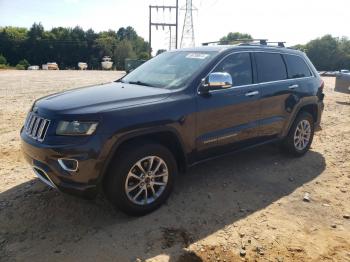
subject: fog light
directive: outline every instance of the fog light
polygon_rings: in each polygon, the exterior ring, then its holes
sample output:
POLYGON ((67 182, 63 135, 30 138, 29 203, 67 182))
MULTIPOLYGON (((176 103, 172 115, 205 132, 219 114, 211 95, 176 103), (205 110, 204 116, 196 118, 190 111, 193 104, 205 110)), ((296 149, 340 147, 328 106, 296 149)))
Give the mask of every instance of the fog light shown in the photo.
POLYGON ((58 162, 63 169, 69 172, 74 172, 78 170, 78 161, 74 159, 61 158, 57 160, 59 161, 58 162))

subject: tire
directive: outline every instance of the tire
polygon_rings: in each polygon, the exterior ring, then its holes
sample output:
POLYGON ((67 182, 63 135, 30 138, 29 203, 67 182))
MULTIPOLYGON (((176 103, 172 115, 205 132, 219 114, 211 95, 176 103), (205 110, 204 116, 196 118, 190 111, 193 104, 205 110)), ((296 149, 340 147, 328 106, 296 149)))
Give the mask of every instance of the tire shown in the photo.
POLYGON ((309 150, 312 143, 313 138, 314 134, 314 120, 311 114, 307 112, 303 111, 298 114, 291 127, 287 136, 282 143, 282 147, 283 151, 291 155, 298 157, 302 156, 309 150), (308 132, 304 133, 304 135, 300 134, 300 130, 303 125, 306 130, 311 130, 308 132), (307 140, 302 139, 300 142, 301 136, 307 140), (297 127, 298 129, 299 131, 297 131, 297 127))
POLYGON ((105 180, 105 193, 108 199, 118 208, 122 211, 130 215, 137 216, 141 216, 151 212, 160 207, 168 198, 172 190, 175 178, 177 174, 177 166, 173 154, 165 147, 158 144, 146 143, 141 141, 137 143, 130 144, 122 149, 114 158, 107 172, 107 176, 105 180), (149 165, 151 161, 153 162, 149 170, 149 165), (145 201, 147 195, 147 204, 145 201))

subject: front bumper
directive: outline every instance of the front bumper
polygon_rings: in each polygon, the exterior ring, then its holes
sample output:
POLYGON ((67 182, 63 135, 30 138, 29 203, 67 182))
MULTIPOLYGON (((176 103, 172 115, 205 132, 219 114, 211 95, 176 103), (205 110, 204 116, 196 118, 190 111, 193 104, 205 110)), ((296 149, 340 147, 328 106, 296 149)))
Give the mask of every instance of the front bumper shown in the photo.
POLYGON ((26 161, 32 166, 34 172, 38 177, 42 181, 49 186, 57 189, 63 192, 89 198, 95 197, 98 192, 98 184, 104 160, 100 159, 99 160, 100 144, 98 137, 92 137, 80 144, 68 145, 48 145, 34 140, 27 136, 23 130, 21 131, 22 149, 26 161), (60 165, 58 160, 62 158, 76 159, 79 163, 79 168, 75 171, 67 171, 60 165))

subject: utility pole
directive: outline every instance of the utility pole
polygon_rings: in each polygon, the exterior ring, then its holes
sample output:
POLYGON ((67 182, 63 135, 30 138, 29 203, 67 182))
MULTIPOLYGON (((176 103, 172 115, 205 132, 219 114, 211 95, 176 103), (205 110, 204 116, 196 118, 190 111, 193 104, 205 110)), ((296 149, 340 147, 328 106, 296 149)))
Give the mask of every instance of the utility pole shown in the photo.
POLYGON ((192 4, 192 0, 186 0, 186 7, 181 9, 181 10, 185 10, 185 15, 181 40, 180 46, 181 48, 186 47, 194 47, 195 45, 194 25, 193 24, 193 16, 192 11, 197 11, 197 8, 194 8, 192 4))
MULTIPOLYGON (((175 48, 177 48, 178 38, 178 9, 179 11, 178 4, 178 0, 176 0, 176 5, 174 6, 170 5, 166 5, 158 6, 159 5, 154 6, 150 5, 149 8, 149 53, 151 57, 152 49, 152 27, 155 26, 157 30, 159 28, 157 27, 162 27, 164 31, 164 27, 169 27, 171 33, 171 28, 175 26, 175 48), (158 12, 159 8, 163 10, 164 13, 167 8, 171 13, 174 9, 176 15, 175 22, 166 22, 156 23, 152 22, 152 10, 156 10, 158 12)), ((171 37, 172 37, 170 32, 170 39, 171 37)), ((171 39, 170 40, 172 43, 171 39)))
POLYGON ((171 50, 172 46, 172 31, 170 26, 169 28, 169 50, 171 50))

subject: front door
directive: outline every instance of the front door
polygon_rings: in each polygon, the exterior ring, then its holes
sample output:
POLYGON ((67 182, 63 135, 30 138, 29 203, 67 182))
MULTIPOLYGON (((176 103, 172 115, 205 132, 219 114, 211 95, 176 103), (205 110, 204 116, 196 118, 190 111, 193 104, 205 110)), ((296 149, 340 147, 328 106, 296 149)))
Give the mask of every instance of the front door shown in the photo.
POLYGON ((196 142, 199 158, 205 158, 211 153, 211 149, 215 149, 215 153, 218 153, 218 148, 230 150, 235 146, 257 136, 260 114, 260 102, 259 104, 260 93, 259 86, 253 83, 253 74, 251 56, 250 52, 244 52, 240 53, 234 53, 229 55, 225 58, 214 68, 212 72, 227 72, 232 76, 233 86, 226 89, 211 90, 208 96, 198 95, 197 102, 197 115, 196 142))

